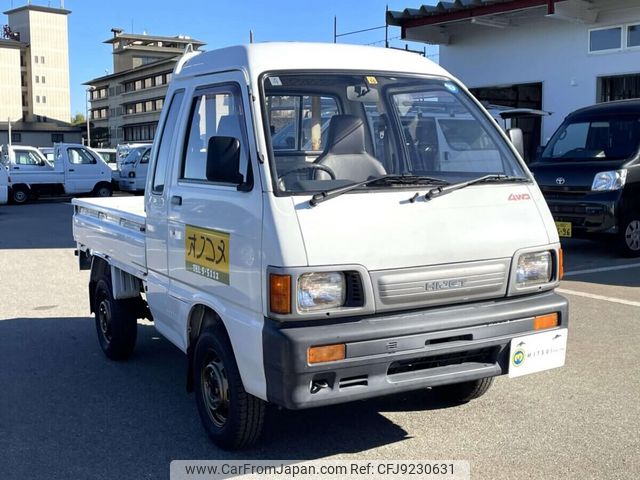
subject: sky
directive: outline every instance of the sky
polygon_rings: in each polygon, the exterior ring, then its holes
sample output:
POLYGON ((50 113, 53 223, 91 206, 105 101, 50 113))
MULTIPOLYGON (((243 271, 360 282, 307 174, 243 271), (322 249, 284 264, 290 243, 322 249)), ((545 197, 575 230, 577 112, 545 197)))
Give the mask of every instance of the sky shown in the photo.
MULTIPOLYGON (((72 12, 69 17, 69 36, 71 113, 85 112, 85 87, 81 84, 89 80, 112 72, 111 45, 101 43, 112 36, 111 28, 117 27, 129 32, 168 36, 183 34, 207 43, 205 50, 249 42, 249 31, 253 29, 255 41, 333 41, 333 18, 337 16, 338 33, 360 30, 384 25, 385 6, 392 10, 401 10, 408 7, 417 8, 422 4, 437 2, 426 0, 368 0, 364 1, 348 0, 272 0, 268 1, 252 0, 173 0, 64 0, 64 7, 72 12)), ((373 31, 339 38, 339 42, 366 44, 376 42, 379 47, 384 45, 384 28, 373 31)), ((392 46, 404 48, 405 43, 399 40, 400 28, 390 26, 389 34, 392 46)), ((2 0, 3 11, 26 4, 28 0, 2 0)), ((32 4, 55 7, 60 7, 61 0, 32 0, 32 4)), ((437 54, 437 47, 427 47, 427 55, 437 54)), ((409 44, 409 48, 423 49, 424 44, 409 44)), ((0 23, 5 24, 6 16, 0 23)))

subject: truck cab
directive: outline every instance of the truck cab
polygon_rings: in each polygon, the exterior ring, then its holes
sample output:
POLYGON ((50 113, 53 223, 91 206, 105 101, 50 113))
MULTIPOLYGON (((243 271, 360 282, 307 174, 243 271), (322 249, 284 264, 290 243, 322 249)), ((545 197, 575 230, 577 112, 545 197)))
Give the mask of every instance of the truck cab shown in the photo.
POLYGON ((53 162, 46 160, 37 148, 12 146, 8 148, 10 196, 14 203, 25 203, 31 197, 42 195, 71 195, 92 193, 98 196, 111 196, 111 170, 100 156, 88 148, 78 144, 67 144, 61 143, 54 147, 54 158, 53 162))
POLYGON ((8 203, 8 172, 6 167, 0 161, 0 205, 8 203))
POLYGON ((152 149, 144 198, 75 199, 74 234, 82 268, 91 268, 89 296, 101 347, 109 358, 123 360, 133 353, 137 318, 148 310, 157 330, 188 356, 187 388, 193 390, 202 425, 214 442, 225 448, 245 448, 259 437, 266 403, 301 409, 429 388, 451 401, 466 402, 485 393, 496 376, 516 377, 564 365, 568 320, 568 302, 554 291, 562 276, 562 253, 555 225, 539 188, 508 136, 457 79, 435 64, 412 53, 360 46, 286 43, 268 43, 186 54, 176 66, 152 149), (455 111, 457 125, 444 125, 455 111))
POLYGON ((147 173, 151 151, 151 145, 133 147, 122 161, 120 167, 118 181, 118 186, 119 190, 133 192, 142 192, 145 188, 147 173))

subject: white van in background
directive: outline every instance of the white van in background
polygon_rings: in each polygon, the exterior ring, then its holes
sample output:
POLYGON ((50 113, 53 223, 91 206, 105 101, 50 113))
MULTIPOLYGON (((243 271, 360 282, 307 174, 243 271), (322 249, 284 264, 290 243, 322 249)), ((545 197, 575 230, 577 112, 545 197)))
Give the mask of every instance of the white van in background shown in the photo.
POLYGON ((112 192, 111 181, 111 170, 100 156, 85 146, 78 144, 67 144, 61 143, 54 147, 54 163, 49 162, 40 154, 38 148, 18 146, 6 147, 9 170, 9 196, 12 201, 19 204, 24 203, 32 197, 44 194, 53 195, 92 193, 96 196, 103 197, 110 196, 112 192))
POLYGON ((130 151, 126 158, 121 162, 119 170, 119 177, 117 181, 119 190, 133 192, 140 192, 144 191, 146 180, 149 161, 151 150, 151 145, 147 145, 134 148, 130 151))

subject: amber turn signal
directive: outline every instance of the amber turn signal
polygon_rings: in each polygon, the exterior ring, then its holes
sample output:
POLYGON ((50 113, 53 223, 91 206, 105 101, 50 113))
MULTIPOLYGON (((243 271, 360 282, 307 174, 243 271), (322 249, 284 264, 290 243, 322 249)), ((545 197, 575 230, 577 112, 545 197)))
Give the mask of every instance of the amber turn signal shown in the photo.
POLYGON ((345 358, 346 350, 345 344, 335 344, 333 345, 310 347, 308 350, 308 364, 314 364, 342 360, 345 358))
POLYGON ((534 330, 540 330, 552 328, 558 325, 558 313, 553 313, 551 314, 542 315, 534 317, 534 330))
POLYGON ((291 313, 291 277, 287 275, 270 274, 270 305, 269 307, 271 312, 279 314, 287 314, 291 313))
POLYGON ((561 248, 559 249, 558 258, 559 265, 558 274, 558 280, 562 280, 564 276, 564 260, 563 249, 561 248))

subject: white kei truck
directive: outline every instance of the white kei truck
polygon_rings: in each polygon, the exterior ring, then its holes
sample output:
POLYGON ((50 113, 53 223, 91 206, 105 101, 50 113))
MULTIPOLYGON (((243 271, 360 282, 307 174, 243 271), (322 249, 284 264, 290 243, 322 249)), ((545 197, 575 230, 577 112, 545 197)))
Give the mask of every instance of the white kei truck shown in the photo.
POLYGON ((37 148, 32 147, 15 145, 4 148, 9 172, 9 196, 12 202, 18 204, 26 203, 30 198, 40 195, 67 195, 90 194, 100 197, 110 196, 112 192, 111 181, 112 174, 110 168, 98 154, 89 148, 78 144, 61 143, 55 145, 53 162, 47 160, 37 148))
POLYGON ((508 136, 459 82, 439 66, 413 53, 359 46, 269 42, 186 54, 176 65, 153 146, 144 198, 75 199, 73 228, 81 269, 90 269, 89 297, 100 345, 109 359, 124 360, 134 351, 138 318, 149 317, 159 332, 187 355, 186 390, 193 391, 203 426, 215 444, 228 449, 247 447, 260 437, 266 403, 290 409, 302 409, 427 388, 451 402, 467 402, 486 393, 496 376, 516 377, 564 365, 568 322, 568 301, 554 292, 563 274, 563 257, 554 221, 538 188, 515 146, 520 135, 508 136), (446 148, 435 124, 445 116, 466 121, 443 123, 446 148), (275 146, 270 139, 285 128, 292 138, 275 146))

